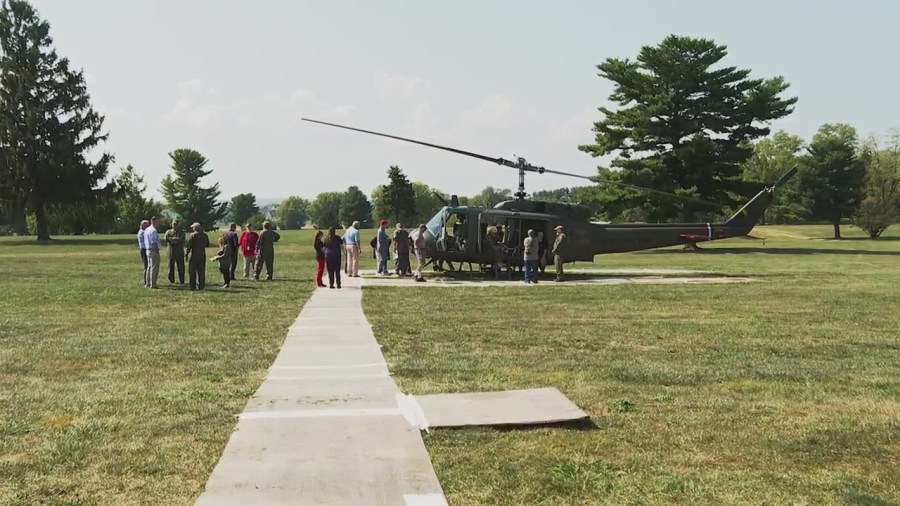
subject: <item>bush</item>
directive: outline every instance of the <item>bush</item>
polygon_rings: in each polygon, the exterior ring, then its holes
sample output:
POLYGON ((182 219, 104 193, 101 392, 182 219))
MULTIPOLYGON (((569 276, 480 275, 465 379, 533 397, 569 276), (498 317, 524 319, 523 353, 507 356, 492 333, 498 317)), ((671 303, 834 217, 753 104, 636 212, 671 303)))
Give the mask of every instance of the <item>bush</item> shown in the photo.
POLYGON ((897 208, 892 201, 883 201, 871 198, 866 198, 860 205, 853 219, 853 223, 864 231, 872 239, 876 239, 892 224, 897 220, 898 216, 897 208))

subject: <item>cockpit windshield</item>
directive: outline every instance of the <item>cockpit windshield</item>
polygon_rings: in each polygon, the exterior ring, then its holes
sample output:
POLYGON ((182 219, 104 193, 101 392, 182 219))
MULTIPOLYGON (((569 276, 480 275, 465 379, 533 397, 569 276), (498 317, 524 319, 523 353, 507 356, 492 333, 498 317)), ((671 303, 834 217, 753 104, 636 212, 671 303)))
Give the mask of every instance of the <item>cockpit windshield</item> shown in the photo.
POLYGON ((436 214, 426 225, 426 227, 433 237, 441 237, 441 233, 445 219, 448 214, 448 208, 444 208, 436 214))

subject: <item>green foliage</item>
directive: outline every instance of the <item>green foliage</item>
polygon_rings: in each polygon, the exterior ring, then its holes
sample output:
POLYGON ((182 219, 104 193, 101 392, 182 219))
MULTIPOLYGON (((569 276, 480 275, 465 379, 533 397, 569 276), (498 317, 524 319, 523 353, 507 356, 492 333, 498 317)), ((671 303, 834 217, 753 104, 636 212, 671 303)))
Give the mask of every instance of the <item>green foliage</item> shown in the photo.
POLYGON ((310 212, 312 212, 312 207, 308 201, 298 196, 290 196, 279 204, 275 212, 277 222, 282 229, 289 230, 293 230, 302 228, 310 218, 310 212))
POLYGON ((249 218, 254 215, 259 214, 259 208, 256 202, 256 197, 251 193, 243 193, 233 197, 228 207, 228 221, 235 223, 241 226, 248 222, 249 218))
POLYGON ((413 186, 398 166, 391 166, 388 171, 389 183, 373 192, 373 213, 375 221, 386 219, 394 223, 401 222, 409 222, 416 218, 416 194, 413 186))
MULTIPOLYGON (((770 137, 762 140, 752 146, 753 152, 749 159, 742 164, 743 179, 749 183, 756 183, 761 186, 771 184, 790 169, 801 164, 800 152, 805 146, 803 139, 783 131, 778 131, 770 137)), ((804 219, 809 213, 799 197, 799 178, 794 177, 776 191, 775 200, 766 211, 761 224, 773 224, 796 223, 804 219)))
POLYGON ((113 228, 115 233, 133 233, 138 230, 140 222, 153 216, 162 216, 163 212, 162 205, 151 198, 148 199, 145 195, 147 188, 142 175, 138 174, 132 166, 128 165, 120 170, 119 174, 113 179, 116 193, 115 201, 116 215, 113 228))
MULTIPOLYGON (((594 124, 595 143, 578 147, 595 157, 618 153, 611 166, 623 169, 615 176, 625 183, 734 206, 743 202, 750 192, 741 179, 741 164, 752 154, 748 142, 770 133, 767 124, 790 113, 797 98, 780 98, 789 85, 780 77, 766 80, 749 78, 750 71, 719 65, 728 53, 726 47, 711 40, 671 35, 656 46, 643 46, 635 61, 610 58, 598 66, 599 76, 614 82, 614 90, 609 99, 619 105, 619 109, 599 108, 606 118, 594 124)), ((663 196, 630 190, 611 190, 621 211, 642 207, 651 221, 695 221, 698 216, 708 216, 709 208, 663 196)))
POLYGON ((477 207, 493 208, 497 204, 503 201, 512 199, 512 192, 508 189, 496 189, 492 186, 488 186, 481 191, 482 192, 470 198, 470 205, 477 207))
POLYGON ((825 124, 818 130, 808 148, 809 154, 804 160, 803 169, 800 174, 800 187, 803 193, 804 204, 808 207, 811 219, 826 220, 834 226, 834 239, 840 239, 840 221, 855 215, 862 197, 865 174, 865 164, 857 152, 857 137, 855 129, 845 124, 825 124))
POLYGON ((320 229, 327 229, 331 227, 341 228, 341 206, 344 199, 344 192, 324 192, 317 196, 308 207, 308 212, 311 223, 316 227, 320 229))
POLYGON ((161 183, 161 190, 169 208, 188 225, 197 222, 206 230, 212 229, 215 223, 227 215, 228 202, 217 202, 220 192, 218 182, 207 188, 200 186, 200 180, 213 172, 204 168, 208 161, 203 155, 193 149, 177 149, 169 154, 172 164, 174 175, 165 176, 161 183))
POLYGON ((35 233, 40 241, 49 239, 49 214, 51 206, 59 209, 74 205, 91 205, 103 197, 97 186, 106 176, 112 156, 98 151, 108 135, 102 131, 104 118, 93 110, 82 72, 71 69, 68 59, 59 57, 53 48, 50 27, 26 1, 10 0, 0 6, 0 161, 0 199, 10 202, 19 210, 26 209, 33 213, 36 221, 35 233), (96 161, 88 161, 88 152, 96 161))
POLYGON ((438 197, 440 191, 420 182, 413 182, 412 185, 414 190, 416 215, 409 220, 408 227, 414 227, 426 223, 444 207, 444 202, 438 197))
POLYGON ((345 226, 349 226, 353 221, 359 221, 362 228, 372 228, 372 206, 367 196, 356 186, 350 186, 344 194, 342 200, 340 211, 340 220, 345 226))
MULTIPOLYGON (((242 228, 248 223, 252 225, 256 231, 262 231, 263 223, 268 219, 264 215, 260 213, 256 213, 248 218, 245 223, 239 224, 242 228)), ((280 228, 284 228, 280 222, 275 225, 280 228)))
MULTIPOLYGON (((604 187, 598 186, 580 186, 533 192, 532 199, 541 201, 579 204, 588 206, 592 211, 594 218, 606 218, 605 212, 610 196, 604 187)), ((619 212, 617 217, 621 218, 623 213, 619 212)))
POLYGON ((880 150, 876 139, 869 139, 863 149, 862 160, 866 167, 866 174, 864 184, 863 199, 853 219, 853 223, 861 228, 873 239, 877 238, 892 224, 900 218, 900 133, 895 133, 889 140, 889 146, 880 150))

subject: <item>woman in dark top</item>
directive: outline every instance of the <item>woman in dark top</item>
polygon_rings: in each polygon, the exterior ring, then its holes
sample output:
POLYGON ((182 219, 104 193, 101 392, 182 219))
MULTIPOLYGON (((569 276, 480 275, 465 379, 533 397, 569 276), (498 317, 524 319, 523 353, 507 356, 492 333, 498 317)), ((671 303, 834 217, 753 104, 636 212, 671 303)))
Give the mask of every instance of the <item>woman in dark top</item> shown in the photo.
POLYGON ((329 281, 329 288, 335 288, 335 282, 339 290, 341 287, 341 275, 342 261, 343 239, 336 235, 334 226, 329 231, 324 241, 325 260, 329 281))
POLYGON ((314 240, 314 246, 317 262, 316 281, 317 287, 323 287, 327 286, 323 282, 323 277, 325 270, 325 253, 324 244, 322 240, 323 233, 321 230, 316 232, 314 240))

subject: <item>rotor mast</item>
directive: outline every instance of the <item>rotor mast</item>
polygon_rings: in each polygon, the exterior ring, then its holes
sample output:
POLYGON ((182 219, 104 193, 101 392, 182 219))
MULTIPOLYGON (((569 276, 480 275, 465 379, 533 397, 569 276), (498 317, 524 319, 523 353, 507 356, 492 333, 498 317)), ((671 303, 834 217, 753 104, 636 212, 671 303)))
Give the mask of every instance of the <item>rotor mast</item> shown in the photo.
POLYGON ((521 157, 517 157, 517 162, 510 162, 501 158, 497 162, 503 165, 518 169, 518 190, 514 195, 517 200, 524 200, 528 194, 525 190, 525 174, 527 171, 541 173, 545 171, 544 167, 537 167, 529 164, 525 158, 521 157))

